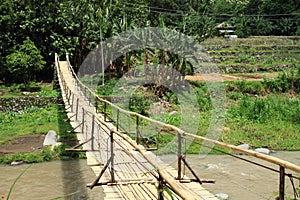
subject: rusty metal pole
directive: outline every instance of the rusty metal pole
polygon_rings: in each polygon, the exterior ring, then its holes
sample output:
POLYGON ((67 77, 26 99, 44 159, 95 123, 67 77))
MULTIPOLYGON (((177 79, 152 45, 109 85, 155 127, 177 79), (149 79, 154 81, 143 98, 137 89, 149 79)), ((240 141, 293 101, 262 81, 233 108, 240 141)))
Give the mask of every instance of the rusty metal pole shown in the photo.
POLYGON ((182 147, 182 137, 180 133, 177 134, 178 140, 178 155, 177 153, 178 161, 178 174, 177 179, 180 180, 181 180, 182 176, 181 178, 181 167, 182 153, 181 155, 182 147))
POLYGON ((113 144, 114 140, 113 133, 115 132, 111 131, 110 134, 110 139, 111 147, 110 145, 111 155, 111 164, 110 168, 111 180, 112 183, 115 182, 114 169, 114 159, 113 144))
POLYGON ((280 171, 279 186, 279 200, 284 200, 285 188, 284 189, 285 185, 285 168, 281 166, 280 167, 280 171))

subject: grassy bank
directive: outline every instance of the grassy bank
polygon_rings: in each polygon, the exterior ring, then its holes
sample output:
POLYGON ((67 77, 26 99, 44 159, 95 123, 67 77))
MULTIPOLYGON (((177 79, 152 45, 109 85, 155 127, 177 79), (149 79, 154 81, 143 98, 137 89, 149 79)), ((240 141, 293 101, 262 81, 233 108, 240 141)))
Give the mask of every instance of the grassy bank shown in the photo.
MULTIPOLYGON (((21 136, 35 134, 40 134, 45 135, 49 130, 53 130, 60 136, 60 140, 64 144, 61 146, 56 148, 55 151, 51 151, 49 147, 44 147, 39 151, 27 153, 18 153, 0 156, 0 162, 5 163, 10 163, 13 161, 23 161, 28 163, 48 161, 54 159, 58 159, 66 157, 78 157, 82 155, 71 153, 67 153, 64 149, 69 146, 68 144, 76 142, 76 135, 68 133, 66 132, 72 129, 69 123, 64 120, 68 118, 64 110, 64 106, 56 104, 48 104, 47 106, 41 107, 31 106, 31 102, 27 102, 29 106, 21 110, 13 111, 0 112, 0 146, 21 136)), ((55 97, 60 99, 59 92, 53 90, 51 84, 34 84, 39 88, 37 91, 31 92, 26 91, 26 95, 32 96, 33 95, 40 95, 44 97, 55 97)), ((4 98, 19 97, 25 96, 22 90, 23 85, 15 85, 7 87, 2 86, 1 89, 4 98), (14 91, 11 95, 10 91, 14 91)))
MULTIPOLYGON (((229 81, 224 83, 226 91, 226 107, 227 105, 225 124, 222 132, 219 138, 220 141, 230 144, 237 145, 244 143, 250 144, 254 147, 263 147, 275 150, 300 150, 300 134, 298 134, 300 130, 300 102, 298 93, 300 88, 300 75, 298 70, 280 73, 278 77, 270 79, 267 78, 263 81, 229 81)), ((191 82, 199 103, 200 115, 200 124, 197 134, 205 136, 211 121, 211 103, 210 94, 204 82, 191 82)), ((140 94, 133 94, 130 99, 128 108, 133 111, 149 114, 149 109, 154 102, 149 100, 150 91, 148 89, 146 93, 140 94)), ((174 100, 174 96, 168 95, 173 98, 163 99, 169 101, 169 110, 164 115, 160 115, 161 120, 173 125, 179 126, 182 117, 180 107, 174 100), (174 111, 178 112, 174 115, 169 114, 174 111)), ((169 135, 163 135, 147 138, 153 144, 157 142, 162 146, 170 142, 173 137, 169 135)), ((101 90, 101 95, 109 95, 112 90, 114 80, 111 84, 107 84, 107 88, 103 87, 101 90)), ((198 153, 201 146, 200 147, 199 142, 189 146, 188 153, 198 153)), ((145 131, 142 133, 146 136, 148 133, 145 131)), ((145 91, 145 89, 138 91, 145 91)))

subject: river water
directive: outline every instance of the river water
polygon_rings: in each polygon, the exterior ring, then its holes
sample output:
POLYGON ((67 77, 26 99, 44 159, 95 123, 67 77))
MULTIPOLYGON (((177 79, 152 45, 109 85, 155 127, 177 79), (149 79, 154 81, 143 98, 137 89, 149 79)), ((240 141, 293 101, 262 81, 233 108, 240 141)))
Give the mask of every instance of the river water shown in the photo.
MULTIPOLYGON (((270 199, 274 200, 278 194, 279 188, 279 174, 264 168, 260 167, 230 156, 224 155, 209 155, 205 156, 199 155, 187 155, 187 162, 195 171, 200 179, 212 179, 216 180, 216 184, 204 183, 203 185, 207 190, 214 194, 227 194, 230 198, 230 200, 251 200, 270 199)), ((277 152, 270 155, 292 162, 295 164, 300 165, 300 152, 277 152)), ((289 197, 293 197, 293 191, 289 180, 287 177, 285 182, 286 186, 286 193, 289 197)), ((251 160, 267 166, 279 170, 278 166, 251 157, 251 160)), ((178 164, 174 161, 174 157, 169 156, 163 156, 163 161, 171 163, 174 167, 178 164)), ((188 173, 188 168, 185 168, 186 173, 190 178, 192 177, 191 173, 188 173)), ((241 158, 249 159, 250 157, 242 154, 241 158)), ((299 187, 299 181, 295 179, 294 184, 299 187)), ((299 177, 300 174, 294 174, 299 177)))
MULTIPOLYGON (((228 194, 231 200, 247 200, 274 199, 278 193, 278 183, 279 177, 278 173, 259 167, 226 155, 210 155, 206 156, 194 155, 187 155, 187 161, 193 168, 201 179, 215 179, 217 183, 213 184, 205 183, 204 187, 214 194, 223 193, 228 194)), ((93 199, 103 199, 103 192, 101 187, 96 187, 92 190, 86 188, 86 184, 91 182, 96 178, 91 169, 86 164, 86 160, 70 160, 68 161, 57 161, 35 164, 30 167, 26 172, 17 182, 11 196, 12 200, 19 200, 68 199, 76 200, 93 199)), ((10 187, 15 179, 29 165, 26 164, 18 166, 14 166, 0 165, 0 195, 7 195, 10 187)), ((272 155, 300 165, 300 152, 277 152, 272 155)), ((176 155, 165 155, 160 158, 170 164, 176 166, 176 155)), ((290 197, 293 195, 289 178, 286 178, 286 190, 290 197)), ((277 170, 278 166, 259 161, 258 159, 253 159, 264 165, 265 164, 277 170)), ((191 178, 191 175, 186 168, 184 168, 187 175, 191 178)), ((295 185, 299 187, 299 182, 295 180, 295 185)), ((247 156, 241 156, 244 158, 250 158, 247 156)))
MULTIPOLYGON (((67 161, 56 161, 34 164, 23 174, 17 182, 10 197, 11 200, 40 200, 63 199, 74 200, 97 199, 103 199, 103 192, 101 187, 96 187, 92 190, 86 188, 86 184, 91 183, 96 178, 90 167, 86 165, 86 160, 69 160, 67 161)), ((28 167, 28 164, 16 166, 0 165, 0 195, 7 195, 10 187, 13 183, 13 182, 20 173, 28 167)))

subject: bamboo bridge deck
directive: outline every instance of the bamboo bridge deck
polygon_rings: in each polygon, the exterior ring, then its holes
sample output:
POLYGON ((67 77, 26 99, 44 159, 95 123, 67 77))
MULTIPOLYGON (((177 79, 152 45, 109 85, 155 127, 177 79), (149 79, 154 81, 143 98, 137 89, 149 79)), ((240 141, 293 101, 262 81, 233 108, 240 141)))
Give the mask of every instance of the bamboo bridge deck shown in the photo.
POLYGON ((78 151, 86 151, 87 160, 87 164, 90 165, 95 174, 96 178, 88 187, 92 188, 95 186, 102 186, 105 194, 105 200, 128 199, 191 199, 218 200, 215 196, 203 188, 201 184, 190 179, 182 180, 177 180, 178 175, 178 171, 169 165, 165 164, 154 154, 135 142, 126 135, 118 132, 116 127, 111 122, 107 122, 102 114, 98 113, 89 96, 85 94, 84 89, 73 74, 67 61, 60 61, 56 58, 57 73, 67 114, 73 129, 72 131, 76 133, 80 145, 76 146, 70 150, 78 151), (77 148, 81 146, 82 150, 77 148))

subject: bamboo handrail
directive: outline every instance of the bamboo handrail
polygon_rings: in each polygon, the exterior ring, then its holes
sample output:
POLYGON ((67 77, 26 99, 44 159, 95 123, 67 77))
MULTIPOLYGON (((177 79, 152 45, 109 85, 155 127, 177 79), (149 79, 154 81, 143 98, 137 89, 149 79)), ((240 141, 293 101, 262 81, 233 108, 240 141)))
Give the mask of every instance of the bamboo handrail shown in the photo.
POLYGON ((258 158, 277 165, 284 167, 284 168, 292 170, 292 171, 300 173, 300 166, 294 164, 290 162, 268 155, 267 155, 250 150, 245 149, 237 147, 238 146, 228 144, 201 136, 186 132, 175 126, 158 121, 142 115, 141 114, 123 109, 116 105, 102 98, 101 98, 96 94, 89 88, 84 85, 78 78, 76 74, 74 72, 72 68, 68 59, 67 58, 69 66, 76 80, 80 85, 86 89, 97 99, 101 102, 108 104, 114 108, 118 110, 124 114, 135 116, 143 119, 147 121, 163 127, 168 128, 182 135, 182 136, 186 136, 199 140, 211 143, 224 148, 228 149, 251 156, 258 158))

